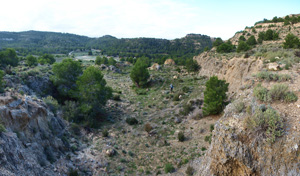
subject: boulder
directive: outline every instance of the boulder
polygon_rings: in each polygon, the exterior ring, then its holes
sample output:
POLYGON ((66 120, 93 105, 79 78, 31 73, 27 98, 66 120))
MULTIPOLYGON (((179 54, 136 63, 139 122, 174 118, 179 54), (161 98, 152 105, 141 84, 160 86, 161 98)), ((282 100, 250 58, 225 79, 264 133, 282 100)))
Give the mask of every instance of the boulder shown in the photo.
POLYGON ((154 63, 150 68, 149 66, 149 70, 160 70, 161 67, 160 66, 158 63, 154 63))

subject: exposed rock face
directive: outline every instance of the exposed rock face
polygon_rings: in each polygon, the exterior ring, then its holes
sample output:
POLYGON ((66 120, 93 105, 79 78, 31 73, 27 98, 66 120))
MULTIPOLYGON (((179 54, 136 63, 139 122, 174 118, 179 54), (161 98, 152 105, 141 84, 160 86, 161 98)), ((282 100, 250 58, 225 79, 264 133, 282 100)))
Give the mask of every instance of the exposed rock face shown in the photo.
POLYGON ((164 63, 164 65, 175 65, 175 61, 171 59, 167 59, 164 63))
POLYGON ((0 97, 0 110, 1 122, 6 128, 6 132, 0 133, 0 175, 57 175, 59 174, 54 172, 54 165, 50 164, 56 161, 63 155, 67 148, 61 138, 66 127, 65 123, 59 118, 53 115, 53 113, 48 111, 43 102, 36 100, 32 100, 30 96, 21 97, 13 96, 8 92, 0 97))
POLYGON ((286 134, 282 137, 276 140, 275 144, 269 144, 262 138, 257 138, 254 136, 249 136, 243 127, 243 120, 247 114, 243 113, 234 115, 232 103, 226 107, 224 116, 215 124, 215 130, 213 131, 212 142, 210 147, 202 161, 200 168, 198 168, 198 175, 205 176, 215 175, 230 176, 267 175, 299 175, 300 171, 299 169, 300 153, 299 147, 300 141, 299 132, 291 131, 287 136, 286 134))
POLYGON ((252 58, 233 58, 229 60, 225 59, 226 58, 220 59, 216 57, 215 57, 213 53, 212 53, 205 52, 200 55, 194 57, 194 61, 195 59, 201 67, 201 70, 199 71, 199 75, 212 76, 218 76, 220 80, 221 79, 225 79, 229 84, 229 92, 235 92, 245 85, 249 84, 248 79, 252 74, 257 72, 261 70, 263 68, 263 64, 262 60, 260 60, 252 58))

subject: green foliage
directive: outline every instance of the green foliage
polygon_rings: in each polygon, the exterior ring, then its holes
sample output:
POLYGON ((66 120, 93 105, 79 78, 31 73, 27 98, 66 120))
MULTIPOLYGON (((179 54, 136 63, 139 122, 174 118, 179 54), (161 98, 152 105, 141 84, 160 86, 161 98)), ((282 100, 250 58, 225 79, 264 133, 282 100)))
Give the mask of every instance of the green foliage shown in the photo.
POLYGON ((293 92, 287 92, 284 97, 284 101, 287 102, 296 102, 298 99, 297 95, 293 92))
MULTIPOLYGON (((251 46, 253 46, 257 44, 257 42, 254 36, 253 35, 249 37, 246 43, 251 46)), ((253 29, 254 29, 254 28, 253 27, 253 29)))
POLYGON ((234 51, 235 47, 230 41, 229 39, 226 43, 223 43, 217 47, 216 51, 219 53, 229 53, 234 51))
POLYGON ((64 106, 62 106, 63 118, 66 120, 71 122, 72 121, 77 123, 81 121, 80 114, 79 103, 78 103, 74 101, 65 101, 64 104, 64 106))
POLYGON ((55 63, 56 60, 55 59, 53 55, 49 54, 44 54, 43 56, 38 59, 38 63, 43 64, 47 64, 45 63, 51 64, 55 63))
POLYGON ((300 42, 299 38, 294 35, 290 33, 285 37, 285 42, 283 43, 283 47, 286 48, 300 48, 300 42))
POLYGON ((225 102, 227 98, 226 93, 228 90, 228 86, 229 84, 224 81, 226 80, 219 80, 218 77, 214 76, 212 76, 206 83, 206 88, 204 92, 204 104, 203 111, 204 115, 219 114, 223 109, 225 105, 225 102))
POLYGON ((181 131, 179 132, 177 138, 178 136, 178 141, 183 142, 185 138, 184 134, 185 133, 181 131))
POLYGON ((216 47, 217 47, 224 43, 222 39, 220 38, 215 38, 217 39, 213 42, 213 46, 216 47))
POLYGON ((78 86, 78 91, 77 98, 80 100, 81 106, 82 104, 81 108, 84 108, 84 114, 87 113, 88 115, 88 120, 92 120, 102 111, 102 107, 106 104, 107 100, 111 98, 112 96, 112 90, 110 87, 106 86, 106 82, 100 70, 93 66, 89 66, 78 79, 76 83, 78 86))
POLYGON ((82 74, 82 68, 80 62, 72 60, 73 59, 65 59, 60 63, 55 63, 52 68, 52 70, 54 74, 51 78, 52 81, 57 88, 58 91, 60 95, 64 98, 72 98, 77 96, 76 94, 75 96, 75 91, 77 88, 76 82, 78 77, 82 74))
POLYGON ((6 129, 4 125, 0 123, 0 135, 1 133, 6 131, 6 129))
POLYGON ((284 98, 288 91, 288 86, 284 84, 274 84, 271 88, 268 93, 268 98, 271 100, 280 100, 284 99, 284 98))
POLYGON ((134 125, 138 124, 138 120, 135 118, 133 117, 128 118, 126 119, 126 123, 128 123, 130 125, 134 125))
POLYGON ((5 74, 4 71, 0 70, 0 93, 4 92, 4 85, 3 78, 5 74))
POLYGON ((204 140, 207 142, 209 142, 209 144, 211 144, 212 136, 212 134, 205 136, 204 140))
POLYGON ((111 57, 108 59, 108 65, 112 65, 115 66, 117 62, 116 61, 116 60, 111 57))
POLYGON ((30 55, 26 57, 26 64, 29 66, 36 66, 38 63, 37 58, 31 55, 30 55))
POLYGON ((102 136, 104 137, 108 137, 109 133, 107 129, 104 129, 102 132, 102 136))
POLYGON ((271 81, 286 81, 291 80, 291 76, 288 74, 279 74, 267 71, 263 71, 259 72, 254 76, 262 80, 271 81))
POLYGON ((138 59, 133 68, 130 74, 131 80, 135 83, 137 87, 142 87, 146 85, 149 77, 150 77, 150 75, 147 68, 147 63, 145 63, 142 59, 138 59))
POLYGON ((260 84, 255 87, 253 92, 256 97, 261 101, 267 102, 270 101, 283 100, 286 102, 293 102, 298 100, 298 99, 297 95, 292 92, 288 91, 288 86, 284 84, 274 84, 269 91, 265 88, 260 85, 262 84, 260 84))
MULTIPOLYGON (((8 49, 5 50, 0 52, 0 66, 3 68, 9 65, 12 66, 17 66, 19 61, 18 57, 17 56, 16 51, 13 49, 8 48, 8 49)), ((1 47, 3 47, 2 45, 1 47)))
POLYGON ((187 61, 186 59, 186 65, 185 65, 189 73, 190 72, 195 72, 199 71, 200 67, 197 62, 198 61, 196 61, 192 59, 188 59, 187 61))
POLYGON ((193 107, 190 103, 188 103, 184 105, 182 110, 179 112, 183 115, 187 115, 192 111, 193 111, 194 108, 193 107))
POLYGON ((250 48, 250 46, 245 42, 241 40, 240 40, 237 48, 237 52, 246 51, 248 51, 250 48))
POLYGON ((46 98, 42 98, 42 99, 44 102, 55 115, 59 107, 59 105, 56 99, 55 99, 51 96, 47 96, 46 98))
POLYGON ((235 112, 239 113, 243 112, 243 111, 245 108, 245 103, 243 101, 239 100, 238 100, 233 103, 233 104, 235 111, 235 112))
POLYGON ((185 94, 183 92, 179 92, 175 94, 173 98, 173 101, 179 101, 181 99, 179 97, 185 94))
POLYGON ((194 170, 192 166, 189 165, 186 170, 185 172, 187 176, 192 176, 194 174, 194 170))
POLYGON ((68 174, 68 176, 80 176, 78 173, 78 171, 71 168, 71 169, 68 174))
POLYGON ((107 57, 103 57, 97 56, 95 62, 96 65, 106 64, 104 65, 108 64, 108 60, 107 57))
POLYGON ((211 124, 210 127, 210 131, 211 133, 214 129, 214 124, 211 124))
POLYGON ((261 133, 267 137, 267 141, 272 143, 275 142, 276 138, 282 135, 283 133, 283 120, 280 116, 275 110, 270 107, 264 111, 259 108, 258 107, 252 117, 246 119, 246 124, 249 129, 253 132, 261 133))
POLYGON ((246 39, 242 34, 239 38, 239 41, 246 41, 246 39))
POLYGON ((175 169, 171 163, 167 163, 167 165, 166 163, 164 169, 165 173, 171 173, 175 171, 175 169))
POLYGON ((264 101, 264 102, 268 101, 268 90, 265 88, 260 85, 262 84, 259 84, 255 87, 254 88, 253 93, 255 97, 257 97, 260 101, 264 101))

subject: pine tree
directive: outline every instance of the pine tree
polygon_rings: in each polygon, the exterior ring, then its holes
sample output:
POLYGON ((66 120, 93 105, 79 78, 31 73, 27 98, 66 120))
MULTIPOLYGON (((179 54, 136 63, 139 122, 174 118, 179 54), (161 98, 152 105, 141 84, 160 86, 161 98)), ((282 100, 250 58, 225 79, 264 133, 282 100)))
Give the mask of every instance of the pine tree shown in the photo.
POLYGON ((149 72, 148 72, 146 63, 144 63, 142 59, 138 59, 133 68, 130 74, 130 76, 132 80, 136 85, 138 87, 145 86, 149 77, 150 77, 149 72))
POLYGON ((217 76, 212 76, 206 83, 206 88, 204 92, 204 104, 203 111, 204 115, 217 114, 219 114, 224 108, 226 99, 227 99, 226 93, 228 90, 228 86, 229 84, 224 81, 226 80, 219 80, 217 76))

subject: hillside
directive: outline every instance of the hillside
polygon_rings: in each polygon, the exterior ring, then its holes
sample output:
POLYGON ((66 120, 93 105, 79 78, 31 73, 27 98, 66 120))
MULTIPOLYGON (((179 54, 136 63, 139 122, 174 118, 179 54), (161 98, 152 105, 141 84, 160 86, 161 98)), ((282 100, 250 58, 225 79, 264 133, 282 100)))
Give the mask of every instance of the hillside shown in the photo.
MULTIPOLYGON (((226 175, 230 176, 253 175, 299 175, 299 137, 300 133, 299 118, 300 109, 299 90, 298 86, 300 79, 299 71, 300 65, 299 48, 284 48, 283 45, 286 36, 291 33, 299 39, 300 35, 300 21, 289 22, 274 22, 274 20, 264 20, 264 22, 259 22, 252 27, 248 27, 243 31, 237 33, 229 40, 235 45, 239 45, 241 36, 243 36, 247 39, 252 35, 258 40, 260 32, 265 32, 271 29, 280 35, 276 40, 268 40, 254 46, 247 51, 224 53, 217 53, 215 48, 208 52, 205 52, 194 58, 202 68, 198 76, 209 76, 216 75, 220 78, 225 79, 229 84, 229 90, 228 94, 231 102, 226 108, 221 118, 216 122, 212 137, 212 142, 206 154, 199 165, 194 165, 197 169, 197 175, 226 175), (289 90, 296 99, 288 100, 285 94, 289 90), (264 91, 264 96, 258 95, 264 91)), ((299 18, 296 14, 294 18, 299 18)))
POLYGON ((207 36, 198 34, 189 34, 185 37, 178 39, 172 40, 149 38, 125 38, 119 39, 108 35, 97 38, 90 38, 88 37, 65 33, 30 31, 24 32, 0 32, 0 44, 1 48, 15 48, 21 55, 46 53, 59 54, 63 53, 65 54, 78 49, 85 50, 93 48, 102 50, 102 53, 113 56, 130 57, 138 57, 142 56, 153 57, 177 57, 190 58, 202 52, 205 47, 211 48, 212 44, 211 38, 207 36))

